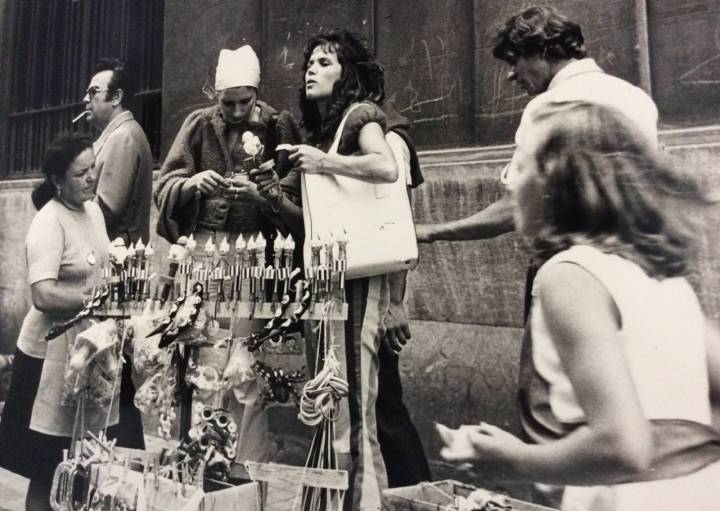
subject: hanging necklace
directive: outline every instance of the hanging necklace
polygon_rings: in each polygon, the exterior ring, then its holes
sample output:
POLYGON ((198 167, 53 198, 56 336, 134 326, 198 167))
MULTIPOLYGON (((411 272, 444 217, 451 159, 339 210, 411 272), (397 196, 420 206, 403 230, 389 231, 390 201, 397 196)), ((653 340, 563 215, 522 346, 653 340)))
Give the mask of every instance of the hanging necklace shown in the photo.
MULTIPOLYGON (((85 211, 84 204, 79 208, 74 207, 64 200, 59 189, 55 197, 64 207, 70 211, 75 212, 83 213, 85 211)), ((86 261, 90 266, 94 266, 97 262, 97 258, 95 252, 91 247, 86 257, 86 261)))
POLYGON ((78 208, 71 205, 63 198, 61 193, 59 190, 56 196, 57 200, 66 208, 72 211, 79 212, 85 211, 84 210, 84 205, 82 205, 78 208))

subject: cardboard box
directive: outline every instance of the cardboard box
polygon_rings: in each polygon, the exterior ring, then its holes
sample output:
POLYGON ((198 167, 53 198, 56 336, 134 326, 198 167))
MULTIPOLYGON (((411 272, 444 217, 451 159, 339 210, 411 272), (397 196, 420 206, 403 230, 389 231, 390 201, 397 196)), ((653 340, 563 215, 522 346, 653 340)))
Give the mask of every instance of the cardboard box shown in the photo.
POLYGON ((263 511, 264 507, 259 484, 255 482, 252 482, 204 494, 202 504, 196 509, 201 510, 223 510, 246 511, 263 511))
POLYGON ((97 482, 92 485, 94 489, 89 495, 96 494, 99 502, 93 509, 113 511, 120 509, 143 511, 195 511, 210 510, 263 511, 264 507, 260 485, 254 482, 233 486, 228 484, 209 486, 203 489, 173 481, 165 477, 157 477, 128 469, 118 464, 95 465, 90 475, 90 481, 97 482))
MULTIPOLYGON (((478 488, 452 480, 445 480, 431 483, 421 483, 415 486, 387 489, 382 492, 382 510, 387 511, 457 511, 457 497, 466 497, 478 488)), ((511 498, 498 494, 493 494, 498 497, 499 501, 510 506, 513 511, 558 511, 549 508, 511 498)), ((503 509, 496 507, 491 507, 490 509, 503 509)))

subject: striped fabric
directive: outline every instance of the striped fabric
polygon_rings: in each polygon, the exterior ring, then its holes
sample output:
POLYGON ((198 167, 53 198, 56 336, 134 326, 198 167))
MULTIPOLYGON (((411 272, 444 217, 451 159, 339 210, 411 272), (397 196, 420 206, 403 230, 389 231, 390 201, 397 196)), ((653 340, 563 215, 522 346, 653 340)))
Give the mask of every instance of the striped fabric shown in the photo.
POLYGON ((344 368, 349 385, 348 399, 343 400, 336 428, 336 439, 334 443, 341 469, 349 470, 350 486, 345 497, 344 510, 373 510, 381 508, 380 493, 388 486, 386 472, 378 441, 375 412, 375 405, 378 389, 378 358, 379 340, 378 336, 379 322, 388 303, 389 295, 385 277, 380 276, 349 281, 347 285, 348 318, 345 323, 336 322, 334 331, 337 356, 344 368))

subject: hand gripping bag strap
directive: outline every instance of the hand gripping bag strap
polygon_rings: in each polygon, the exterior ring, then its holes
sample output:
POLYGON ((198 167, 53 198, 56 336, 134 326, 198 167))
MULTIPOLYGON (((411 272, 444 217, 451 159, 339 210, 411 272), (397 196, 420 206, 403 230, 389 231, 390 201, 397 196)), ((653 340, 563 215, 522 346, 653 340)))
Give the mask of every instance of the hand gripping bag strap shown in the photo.
MULTIPOLYGON (((347 280, 384 274, 413 268, 417 261, 417 246, 411 210, 402 172, 398 172, 398 179, 393 183, 377 185, 349 177, 324 174, 303 175, 302 186, 305 233, 304 257, 306 267, 311 264, 310 239, 322 238, 331 233, 337 235, 344 229, 349 235, 347 280)), ((345 124, 350 114, 359 104, 354 104, 348 110, 340 124, 328 154, 333 154, 337 152, 345 124)), ((402 163, 393 151, 398 167, 402 163)))

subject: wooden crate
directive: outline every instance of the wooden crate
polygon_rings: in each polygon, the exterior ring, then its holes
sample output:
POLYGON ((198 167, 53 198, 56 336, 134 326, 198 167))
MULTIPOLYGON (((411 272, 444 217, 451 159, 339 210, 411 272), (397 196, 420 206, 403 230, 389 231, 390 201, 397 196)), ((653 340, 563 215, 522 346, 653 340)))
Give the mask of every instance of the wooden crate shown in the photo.
MULTIPOLYGON (((442 481, 422 483, 414 486, 405 487, 383 490, 382 495, 382 510, 387 511, 454 511, 458 509, 455 505, 456 497, 465 497, 478 488, 452 480, 444 480, 442 481)), ((498 496, 504 499, 505 503, 510 505, 513 511, 558 511, 546 507, 499 495, 498 496)))

